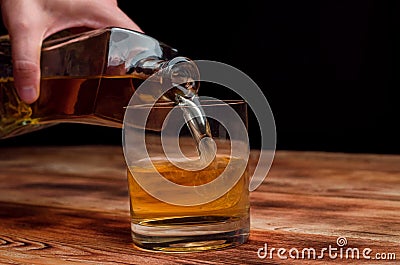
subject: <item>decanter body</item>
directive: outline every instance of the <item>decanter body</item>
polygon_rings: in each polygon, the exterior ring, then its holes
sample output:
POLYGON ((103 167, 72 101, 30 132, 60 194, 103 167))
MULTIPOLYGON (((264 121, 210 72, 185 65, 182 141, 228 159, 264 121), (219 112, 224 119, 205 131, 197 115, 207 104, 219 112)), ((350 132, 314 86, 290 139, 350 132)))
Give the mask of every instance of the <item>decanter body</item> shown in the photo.
MULTIPOLYGON (((35 103, 28 105, 20 100, 15 89, 12 75, 11 48, 8 36, 0 36, 0 139, 27 133, 51 125, 63 122, 85 123, 113 127, 122 127, 125 109, 136 88, 147 78, 163 68, 190 61, 182 57, 176 57, 177 51, 151 37, 141 33, 121 28, 105 28, 74 35, 46 40, 43 44, 41 55, 41 79, 39 99, 35 103)), ((186 91, 176 92, 191 95, 196 92, 197 87, 193 86, 186 91)), ((162 100, 173 100, 173 96, 166 95, 162 100)), ((152 96, 150 92, 143 100, 150 100, 152 96)), ((161 84, 155 84, 155 90, 161 84)))

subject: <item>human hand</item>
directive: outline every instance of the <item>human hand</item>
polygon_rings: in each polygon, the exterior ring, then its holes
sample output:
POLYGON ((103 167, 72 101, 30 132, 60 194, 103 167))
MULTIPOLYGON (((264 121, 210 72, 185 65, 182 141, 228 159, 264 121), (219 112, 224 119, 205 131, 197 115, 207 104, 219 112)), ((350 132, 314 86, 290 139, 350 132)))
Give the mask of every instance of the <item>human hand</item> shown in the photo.
POLYGON ((118 7, 117 0, 0 0, 1 10, 4 24, 7 29, 10 36, 12 48, 13 69, 14 83, 21 100, 29 104, 37 100, 39 95, 40 79, 40 53, 43 40, 53 34, 65 29, 82 27, 95 29, 110 26, 122 27, 140 31, 142 30, 118 7))

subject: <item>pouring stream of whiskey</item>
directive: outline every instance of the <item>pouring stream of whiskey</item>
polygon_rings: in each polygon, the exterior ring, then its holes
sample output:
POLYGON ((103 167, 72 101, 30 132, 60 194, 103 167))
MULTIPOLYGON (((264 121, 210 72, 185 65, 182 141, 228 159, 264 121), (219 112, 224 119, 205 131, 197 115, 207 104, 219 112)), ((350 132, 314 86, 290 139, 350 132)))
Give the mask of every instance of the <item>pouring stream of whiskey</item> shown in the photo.
POLYGON ((216 145, 213 139, 208 121, 197 95, 190 98, 186 98, 181 96, 177 94, 177 98, 178 104, 182 109, 183 115, 186 123, 196 144, 197 150, 199 154, 200 159, 199 160, 201 166, 205 166, 209 164, 214 160, 216 153, 216 145))

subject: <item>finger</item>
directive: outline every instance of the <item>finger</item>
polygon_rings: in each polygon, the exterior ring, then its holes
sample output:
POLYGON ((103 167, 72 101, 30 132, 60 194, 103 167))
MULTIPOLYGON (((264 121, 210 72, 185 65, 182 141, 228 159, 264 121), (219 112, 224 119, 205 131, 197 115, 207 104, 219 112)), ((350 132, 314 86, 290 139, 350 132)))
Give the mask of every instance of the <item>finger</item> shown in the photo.
POLYGON ((10 36, 12 51, 13 66, 14 84, 21 99, 27 103, 31 103, 37 99, 39 94, 40 74, 40 52, 42 36, 41 28, 38 16, 42 19, 40 15, 40 10, 35 1, 4 0, 0 2, 3 19, 10 36))
POLYGON ((13 68, 14 81, 16 89, 22 101, 23 101, 29 104, 35 102, 39 96, 40 78, 40 54, 42 42, 42 33, 20 26, 13 29, 10 34, 12 48, 13 68))

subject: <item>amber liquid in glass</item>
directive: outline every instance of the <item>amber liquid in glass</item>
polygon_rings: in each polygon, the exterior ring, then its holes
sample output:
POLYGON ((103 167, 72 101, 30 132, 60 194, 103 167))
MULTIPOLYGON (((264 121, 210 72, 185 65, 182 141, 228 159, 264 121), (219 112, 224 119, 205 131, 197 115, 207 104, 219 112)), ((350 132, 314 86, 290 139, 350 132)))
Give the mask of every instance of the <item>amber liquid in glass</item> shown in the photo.
MULTIPOLYGON (((226 238, 231 238, 225 234, 218 234, 212 235, 213 243, 208 239, 203 242, 197 238, 185 237, 184 240, 173 243, 169 242, 164 246, 158 242, 154 248, 151 243, 152 236, 145 237, 142 227, 154 228, 161 227, 165 230, 171 229, 171 237, 179 237, 179 231, 176 235, 172 232, 179 227, 192 226, 194 230, 198 230, 200 236, 203 225, 236 223, 239 227, 244 221, 248 220, 249 211, 248 188, 248 177, 246 171, 240 178, 234 187, 217 199, 208 203, 194 206, 181 206, 169 204, 159 200, 145 191, 135 179, 134 175, 141 177, 145 177, 153 172, 155 168, 149 168, 136 166, 132 166, 128 172, 128 179, 130 195, 130 204, 132 223, 132 231, 134 240, 137 239, 135 243, 139 246, 147 249, 172 251, 175 252, 196 250, 194 251, 218 248, 224 248, 231 245, 243 243, 235 241, 231 242, 226 238), (137 229, 140 230, 138 234, 134 234, 137 229), (186 242, 192 242, 187 245, 186 242)), ((235 169, 240 170, 244 163, 237 158, 233 158, 227 155, 217 155, 211 164, 202 170, 194 171, 184 170, 165 160, 160 161, 156 158, 153 164, 157 171, 164 177, 170 181, 180 185, 189 186, 196 186, 208 183, 220 176, 230 161, 235 169)), ((160 186, 160 193, 169 192, 160 186)), ((168 242, 168 234, 164 234, 164 239, 168 242)), ((248 232, 245 228, 241 233, 248 234, 248 232)), ((196 194, 188 194, 188 196, 196 196, 196 194)), ((196 231, 192 232, 195 236, 196 231)))

